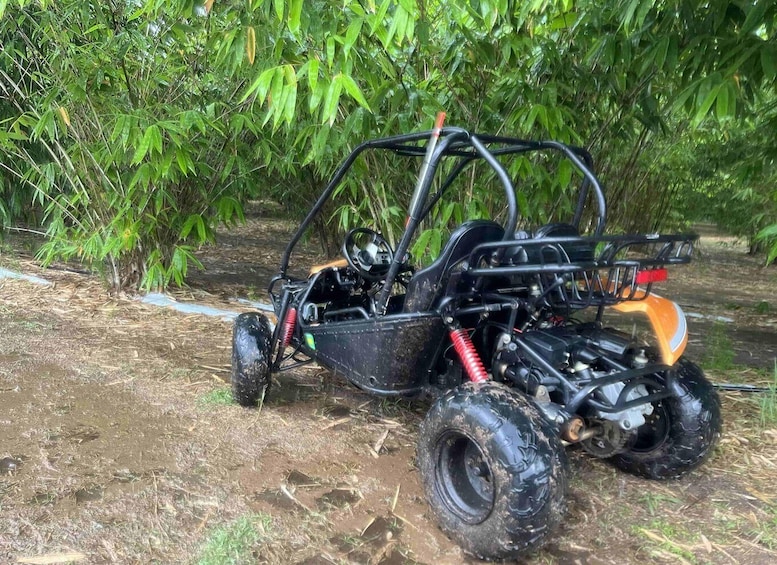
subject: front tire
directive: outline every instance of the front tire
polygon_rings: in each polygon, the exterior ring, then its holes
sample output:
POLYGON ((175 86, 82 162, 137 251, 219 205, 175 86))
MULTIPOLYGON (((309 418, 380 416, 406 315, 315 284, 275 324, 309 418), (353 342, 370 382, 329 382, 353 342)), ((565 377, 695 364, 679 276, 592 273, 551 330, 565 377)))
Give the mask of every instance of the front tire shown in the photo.
POLYGON ((242 406, 256 407, 258 403, 265 395, 270 385, 271 379, 270 375, 272 340, 273 331, 267 317, 259 313, 244 313, 237 317, 233 326, 231 379, 233 399, 242 406))
MULTIPOLYGON (((653 413, 648 417, 647 422, 638 429, 627 445, 627 450, 613 457, 612 462, 621 469, 638 476, 653 479, 668 479, 681 477, 702 464, 711 454, 721 434, 721 421, 720 402, 716 391, 698 366, 682 357, 674 368, 677 373, 670 397, 655 403, 653 413)), ((656 374, 656 379, 662 386, 666 379, 656 374)))
POLYGON ((429 505, 442 530, 467 552, 481 559, 514 559, 541 546, 560 522, 565 510, 567 460, 557 431, 533 403, 524 396, 498 383, 489 382, 480 384, 467 383, 449 391, 435 402, 421 425, 417 453, 419 470, 429 505))

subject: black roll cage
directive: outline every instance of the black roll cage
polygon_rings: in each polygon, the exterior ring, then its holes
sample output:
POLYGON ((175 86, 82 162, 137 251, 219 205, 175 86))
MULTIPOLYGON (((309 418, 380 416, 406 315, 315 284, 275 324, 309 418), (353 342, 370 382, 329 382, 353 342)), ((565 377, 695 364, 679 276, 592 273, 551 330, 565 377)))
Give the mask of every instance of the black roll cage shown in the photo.
MULTIPOLYGON (((402 267, 402 263, 420 223, 429 213, 445 192, 466 166, 478 159, 484 159, 496 173, 503 186, 507 204, 507 213, 503 241, 514 240, 519 214, 513 182, 496 156, 551 150, 558 151, 568 158, 583 176, 572 224, 578 229, 582 218, 589 192, 592 186, 597 208, 594 236, 601 236, 606 222, 606 203, 602 187, 593 172, 593 161, 589 152, 583 148, 554 141, 532 141, 509 137, 493 135, 475 134, 458 127, 446 127, 441 130, 439 141, 432 155, 424 178, 419 180, 420 196, 415 210, 410 210, 405 230, 396 248, 393 261, 385 278, 385 283, 377 301, 376 310, 379 314, 385 313, 392 287, 402 267), (457 157, 461 159, 445 179, 440 188, 425 207, 438 164, 445 157, 457 157)), ((292 251, 316 217, 321 211, 360 154, 369 149, 386 149, 401 155, 423 158, 426 154, 426 146, 419 143, 432 137, 433 131, 425 131, 370 140, 358 145, 336 170, 332 178, 298 228, 282 255, 279 273, 270 284, 270 291, 279 280, 288 280, 287 272, 292 251)))

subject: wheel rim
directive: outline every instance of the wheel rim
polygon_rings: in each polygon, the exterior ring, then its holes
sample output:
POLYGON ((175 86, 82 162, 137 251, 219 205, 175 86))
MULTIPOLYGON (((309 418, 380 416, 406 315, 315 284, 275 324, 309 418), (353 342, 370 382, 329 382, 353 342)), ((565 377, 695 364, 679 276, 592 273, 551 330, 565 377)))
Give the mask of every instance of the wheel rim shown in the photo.
POLYGON ((649 452, 654 450, 661 446, 668 438, 671 426, 669 413, 663 401, 654 405, 653 413, 647 417, 645 424, 638 429, 635 440, 631 448, 632 452, 649 452))
POLYGON ((436 484, 442 499, 451 512, 467 523, 476 524, 485 520, 490 514, 494 504, 494 484, 492 471, 478 444, 466 435, 456 432, 451 432, 440 438, 438 445, 438 460, 436 468, 436 484))

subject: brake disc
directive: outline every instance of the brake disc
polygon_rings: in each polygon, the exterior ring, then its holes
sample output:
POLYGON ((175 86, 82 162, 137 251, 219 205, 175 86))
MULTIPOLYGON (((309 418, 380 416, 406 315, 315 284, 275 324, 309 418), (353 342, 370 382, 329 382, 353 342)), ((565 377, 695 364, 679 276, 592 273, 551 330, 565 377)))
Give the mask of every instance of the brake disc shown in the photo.
POLYGON ((605 458, 610 457, 622 451, 628 441, 634 433, 633 431, 623 431, 617 423, 609 421, 601 421, 599 428, 599 433, 581 442, 584 449, 589 453, 598 458, 605 458))

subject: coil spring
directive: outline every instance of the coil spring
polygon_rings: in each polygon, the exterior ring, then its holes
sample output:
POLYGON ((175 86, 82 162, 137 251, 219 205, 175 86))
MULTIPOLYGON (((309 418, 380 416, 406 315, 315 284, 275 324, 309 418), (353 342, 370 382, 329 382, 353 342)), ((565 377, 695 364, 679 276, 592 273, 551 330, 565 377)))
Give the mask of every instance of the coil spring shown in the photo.
POLYGON ((484 366, 466 330, 461 328, 450 331, 450 337, 456 351, 471 381, 476 383, 480 383, 489 380, 484 366))
POLYGON ((297 310, 294 308, 289 308, 284 323, 284 331, 283 336, 282 347, 285 348, 290 344, 294 329, 296 324, 297 316, 297 310))

